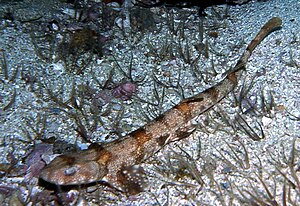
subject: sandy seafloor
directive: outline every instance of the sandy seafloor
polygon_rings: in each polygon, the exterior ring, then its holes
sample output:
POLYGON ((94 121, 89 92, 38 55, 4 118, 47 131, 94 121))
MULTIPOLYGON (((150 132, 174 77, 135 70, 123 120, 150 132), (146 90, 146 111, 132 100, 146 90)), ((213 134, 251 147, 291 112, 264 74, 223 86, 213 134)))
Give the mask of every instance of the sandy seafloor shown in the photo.
MULTIPOLYGON (((111 38, 104 46, 104 56, 100 57, 87 51, 80 60, 88 63, 82 74, 77 74, 70 62, 57 58, 59 51, 57 44, 48 44, 41 31, 49 32, 45 28, 55 14, 60 19, 72 19, 61 11, 67 6, 57 1, 6 1, 0 0, 0 14, 12 12, 14 16, 14 22, 7 18, 1 18, 0 33, 1 70, 0 75, 0 157, 1 169, 0 192, 0 205, 54 205, 53 199, 58 199, 61 205, 279 205, 299 205, 300 199, 300 142, 299 138, 300 98, 299 92, 300 76, 300 0, 286 0, 252 1, 244 5, 227 7, 221 6, 206 9, 207 16, 203 20, 203 30, 200 25, 196 10, 170 10, 174 17, 166 21, 166 9, 151 9, 160 28, 146 29, 142 33, 136 30, 133 24, 124 31, 115 25, 102 33, 111 38), (51 191, 37 184, 38 172, 34 173, 38 165, 43 165, 43 160, 51 157, 52 151, 45 152, 41 161, 40 152, 32 164, 25 156, 26 152, 46 139, 64 140, 69 143, 78 145, 82 148, 86 147, 77 131, 79 121, 87 130, 88 135, 95 143, 117 138, 111 131, 124 135, 144 124, 151 119, 170 108, 184 97, 188 97, 213 85, 220 80, 222 74, 234 65, 250 41, 264 23, 274 16, 280 17, 283 23, 282 28, 269 35, 255 50, 240 81, 238 88, 214 108, 193 121, 197 129, 189 138, 168 145, 142 164, 148 177, 148 185, 143 193, 133 196, 126 196, 98 184, 88 187, 74 187, 71 191, 56 195, 51 191), (138 86, 137 92, 127 101, 109 96, 112 88, 121 83, 127 81, 132 56, 132 79, 138 86), (88 84, 97 99, 103 93, 108 95, 108 102, 98 99, 96 107, 84 89, 88 84), (100 88, 108 78, 111 71, 112 77, 107 89, 100 88), (69 100, 72 95, 82 109, 76 109, 69 100), (178 30, 177 35, 170 31, 172 22, 178 30), (37 23, 24 21, 41 17, 37 23), (45 52, 49 59, 44 58, 37 52, 45 52), (195 45, 200 45, 205 48, 197 50, 195 45), (181 24, 189 14, 188 22, 181 24), (204 38, 200 44, 201 30, 204 38), (148 102, 157 103, 155 107, 148 102), (51 99, 48 91, 53 94, 51 99), (178 12, 184 15, 178 17, 178 12), (180 56, 180 50, 185 54, 180 56)), ((61 27, 50 34, 53 39, 61 39, 65 32, 61 27)))

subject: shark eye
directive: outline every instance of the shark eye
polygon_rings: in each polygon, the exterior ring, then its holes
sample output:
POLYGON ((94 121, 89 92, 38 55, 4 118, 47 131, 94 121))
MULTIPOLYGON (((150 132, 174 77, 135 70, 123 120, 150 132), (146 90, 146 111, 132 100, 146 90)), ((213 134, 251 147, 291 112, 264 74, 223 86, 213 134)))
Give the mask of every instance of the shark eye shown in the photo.
POLYGON ((74 166, 70 167, 64 170, 64 175, 67 176, 71 176, 75 174, 78 170, 78 167, 77 166, 74 166))

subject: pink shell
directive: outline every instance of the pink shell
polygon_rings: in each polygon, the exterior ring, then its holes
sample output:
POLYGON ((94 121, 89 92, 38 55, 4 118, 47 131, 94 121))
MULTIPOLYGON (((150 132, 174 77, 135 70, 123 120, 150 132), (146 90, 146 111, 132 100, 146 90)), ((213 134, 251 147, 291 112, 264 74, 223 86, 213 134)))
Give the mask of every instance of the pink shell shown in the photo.
POLYGON ((113 96, 117 98, 121 98, 122 100, 126 100, 130 99, 132 95, 136 92, 137 88, 137 85, 133 83, 129 82, 124 82, 126 83, 121 84, 113 89, 112 92, 112 96, 113 96))

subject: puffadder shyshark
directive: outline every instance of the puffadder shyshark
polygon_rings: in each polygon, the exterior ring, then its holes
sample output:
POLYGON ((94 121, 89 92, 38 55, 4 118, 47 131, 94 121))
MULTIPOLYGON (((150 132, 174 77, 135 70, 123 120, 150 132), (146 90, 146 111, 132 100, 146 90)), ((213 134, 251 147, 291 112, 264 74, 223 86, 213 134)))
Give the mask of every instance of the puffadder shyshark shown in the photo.
POLYGON ((155 119, 143 126, 122 138, 98 147, 89 149, 74 153, 66 154, 57 157, 41 171, 40 178, 48 182, 58 185, 80 185, 103 180, 114 186, 115 185, 123 191, 133 194, 140 192, 141 188, 140 182, 133 176, 140 170, 133 166, 142 162, 162 148, 166 144, 188 137, 191 133, 191 120, 209 110, 227 96, 235 87, 242 72, 245 68, 247 62, 253 51, 260 42, 270 33, 281 26, 281 18, 275 17, 269 20, 260 30, 253 40, 250 43, 234 67, 227 72, 223 80, 212 87, 204 91, 182 101, 155 119))

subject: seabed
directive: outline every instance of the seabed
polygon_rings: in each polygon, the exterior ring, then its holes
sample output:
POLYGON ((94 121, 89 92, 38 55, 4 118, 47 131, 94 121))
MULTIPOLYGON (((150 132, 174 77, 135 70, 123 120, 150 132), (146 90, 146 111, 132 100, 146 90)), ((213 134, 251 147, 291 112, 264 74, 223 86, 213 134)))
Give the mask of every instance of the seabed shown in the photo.
POLYGON ((296 0, 285 0, 251 1, 242 5, 232 6, 220 5, 205 9, 206 16, 200 18, 196 9, 177 9, 155 8, 132 11, 130 18, 124 6, 112 5, 108 8, 98 7, 100 0, 92 7, 99 16, 86 15, 74 9, 66 1, 52 0, 29 0, 9 1, 1 0, 0 6, 0 205, 7 205, 252 205, 297 205, 300 200, 300 141, 299 137, 300 121, 300 30, 300 2, 296 0), (145 124, 164 112, 180 101, 214 85, 222 79, 222 74, 234 66, 247 45, 263 25, 273 17, 280 17, 283 23, 281 28, 265 38, 253 53, 240 80, 237 88, 211 110, 192 121, 197 129, 191 136, 181 141, 169 144, 140 165, 146 170, 147 182, 143 192, 133 196, 129 196, 102 185, 78 186, 62 190, 38 181, 40 169, 54 157, 53 153, 71 152, 77 149, 86 149, 91 142, 104 143, 121 137, 145 124), (137 85, 136 91, 124 95, 119 88, 127 82, 137 85), (102 11, 108 12, 102 17, 102 11))

